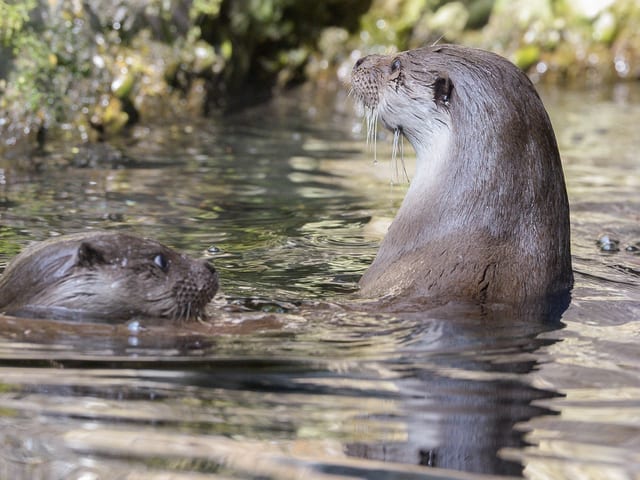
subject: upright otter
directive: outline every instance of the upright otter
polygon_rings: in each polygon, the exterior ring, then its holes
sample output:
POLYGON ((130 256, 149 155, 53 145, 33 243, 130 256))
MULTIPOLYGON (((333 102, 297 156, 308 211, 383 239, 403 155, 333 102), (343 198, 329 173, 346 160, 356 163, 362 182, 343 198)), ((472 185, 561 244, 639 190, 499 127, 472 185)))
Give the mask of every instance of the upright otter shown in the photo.
POLYGON ((9 265, 0 279, 0 311, 8 314, 54 318, 97 318, 117 321, 140 317, 166 318, 174 320, 184 320, 204 316, 204 308, 218 290, 218 277, 214 267, 205 261, 196 261, 153 240, 121 233, 94 231, 62 236, 32 245, 19 254, 9 265))
POLYGON ((417 153, 416 172, 405 198, 379 249, 377 256, 360 281, 363 296, 400 295, 431 298, 443 302, 455 299, 513 304, 566 296, 573 283, 570 253, 569 208, 561 163, 555 136, 547 113, 533 85, 526 75, 506 59, 490 52, 453 45, 438 45, 388 56, 372 55, 357 60, 352 73, 352 90, 370 119, 380 119, 387 129, 404 134, 417 153))

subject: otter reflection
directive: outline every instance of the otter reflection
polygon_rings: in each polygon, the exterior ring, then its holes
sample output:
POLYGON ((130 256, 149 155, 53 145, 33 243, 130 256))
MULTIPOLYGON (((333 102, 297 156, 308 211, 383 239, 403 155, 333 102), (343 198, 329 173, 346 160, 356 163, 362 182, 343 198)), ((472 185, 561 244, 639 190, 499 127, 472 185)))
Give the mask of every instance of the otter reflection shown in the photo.
POLYGON ((530 306, 530 311, 482 306, 451 305, 424 313, 398 314, 408 321, 436 325, 401 350, 397 368, 401 378, 394 382, 398 392, 398 411, 403 413, 375 419, 381 423, 402 421, 405 426, 404 438, 387 441, 379 439, 348 444, 345 452, 355 457, 475 472, 521 476, 523 467, 520 463, 508 460, 500 454, 503 449, 525 447, 524 432, 518 430, 515 425, 541 415, 555 415, 552 411, 535 404, 537 400, 559 396, 557 392, 539 389, 529 383, 527 375, 536 370, 538 363, 537 350, 555 342, 540 337, 546 332, 562 328, 560 318, 561 310, 556 310, 552 316, 544 312, 547 307, 530 306))

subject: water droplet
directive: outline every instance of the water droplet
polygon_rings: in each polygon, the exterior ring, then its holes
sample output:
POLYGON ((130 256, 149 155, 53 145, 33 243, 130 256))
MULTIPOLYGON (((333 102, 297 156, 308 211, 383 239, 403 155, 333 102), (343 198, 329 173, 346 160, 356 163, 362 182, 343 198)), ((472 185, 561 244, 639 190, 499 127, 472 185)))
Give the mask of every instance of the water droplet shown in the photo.
POLYGON ((135 333, 135 334, 139 333, 142 329, 142 327, 139 321, 135 320, 133 321, 132 321, 127 324, 127 328, 131 333, 135 333))

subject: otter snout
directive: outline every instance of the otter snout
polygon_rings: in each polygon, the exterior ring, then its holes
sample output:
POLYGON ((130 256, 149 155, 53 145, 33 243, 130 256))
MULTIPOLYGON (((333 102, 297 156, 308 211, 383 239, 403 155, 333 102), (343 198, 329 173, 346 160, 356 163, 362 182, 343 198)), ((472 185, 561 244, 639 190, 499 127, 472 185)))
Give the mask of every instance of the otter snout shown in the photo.
POLYGON ((202 260, 197 265, 199 266, 198 271, 199 288, 203 293, 203 300, 206 299, 206 300, 203 306, 213 299, 219 288, 219 276, 215 267, 207 260, 202 260))
POLYGON ((205 306, 213 299, 219 288, 219 277, 217 271, 213 265, 206 260, 192 261, 192 263, 187 276, 176 283, 173 290, 173 296, 175 300, 176 306, 172 316, 176 319, 185 319, 197 317, 206 317, 205 306))
POLYGON ((351 87, 356 99, 362 103, 367 108, 372 109, 376 108, 379 102, 380 94, 380 90, 384 84, 387 74, 384 60, 386 57, 379 55, 368 55, 357 60, 352 70, 351 79, 351 87))

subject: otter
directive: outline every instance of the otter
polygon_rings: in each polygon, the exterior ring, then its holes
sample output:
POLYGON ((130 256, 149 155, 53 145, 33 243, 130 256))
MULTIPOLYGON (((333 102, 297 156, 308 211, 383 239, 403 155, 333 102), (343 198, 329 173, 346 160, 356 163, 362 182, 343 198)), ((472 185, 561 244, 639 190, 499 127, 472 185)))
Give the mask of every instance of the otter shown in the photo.
POLYGON ((454 45, 436 45, 387 56, 371 55, 357 60, 352 72, 351 89, 370 126, 379 120, 388 129, 405 137, 416 151, 416 173, 374 260, 359 282, 361 295, 366 297, 403 296, 426 298, 442 303, 456 300, 502 304, 519 304, 560 298, 564 303, 573 283, 570 248, 569 207, 561 161, 552 125, 541 100, 529 78, 507 59, 491 52, 454 45))
POLYGON ((146 317, 179 321, 205 317, 205 307, 218 291, 218 276, 214 267, 204 260, 194 260, 153 240, 116 232, 92 231, 58 237, 34 244, 23 251, 8 265, 0 279, 0 311, 10 315, 67 319, 99 319, 115 321, 146 317))

